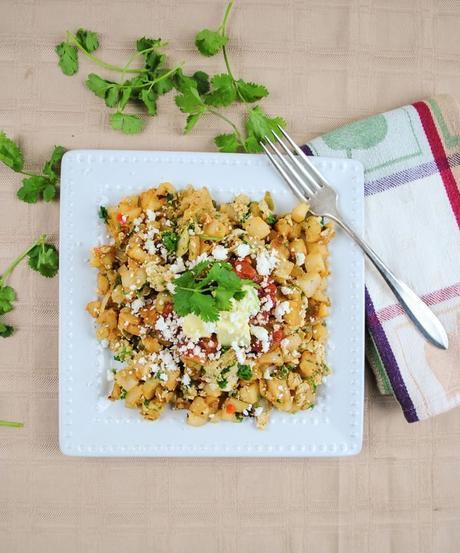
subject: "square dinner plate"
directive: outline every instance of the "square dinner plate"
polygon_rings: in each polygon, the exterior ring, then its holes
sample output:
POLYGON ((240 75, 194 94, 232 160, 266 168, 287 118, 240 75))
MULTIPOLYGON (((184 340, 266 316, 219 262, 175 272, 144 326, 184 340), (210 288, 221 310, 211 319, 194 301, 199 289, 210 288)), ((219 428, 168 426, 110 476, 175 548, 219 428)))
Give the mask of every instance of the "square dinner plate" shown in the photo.
MULTIPOLYGON (((196 428, 185 424, 185 411, 166 410, 158 422, 143 421, 136 410, 125 409, 123 402, 110 402, 105 399, 111 387, 105 376, 114 363, 111 355, 95 338, 94 323, 85 310, 86 303, 96 297, 96 271, 88 263, 90 249, 105 242, 107 238, 103 223, 98 217, 99 205, 116 204, 121 197, 170 181, 179 189, 190 183, 196 187, 206 186, 217 201, 230 201, 237 193, 245 193, 254 199, 260 199, 268 189, 274 197, 277 212, 289 211, 297 202, 264 155, 131 151, 75 150, 65 154, 62 162, 60 227, 59 410, 59 435, 61 451, 65 454, 79 456, 248 456, 267 457, 344 456, 358 453, 362 445, 364 362, 364 282, 363 259, 359 250, 339 229, 331 244, 329 291, 333 306, 328 321, 329 332, 328 363, 333 370, 320 389, 317 404, 313 409, 292 415, 275 411, 265 432, 257 430, 252 419, 239 424, 226 423, 209 424, 196 428)), ((350 224, 361 233, 363 229, 363 167, 358 161, 312 158, 313 162, 339 192, 340 206, 350 224)))

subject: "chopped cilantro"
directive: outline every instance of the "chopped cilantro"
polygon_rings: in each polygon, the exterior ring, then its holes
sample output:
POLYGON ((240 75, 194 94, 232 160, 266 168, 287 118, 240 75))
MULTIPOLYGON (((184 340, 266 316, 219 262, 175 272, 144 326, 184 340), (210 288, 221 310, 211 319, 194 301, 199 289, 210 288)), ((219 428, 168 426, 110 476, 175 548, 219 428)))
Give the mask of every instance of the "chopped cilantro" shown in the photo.
POLYGON ((120 394, 119 399, 121 400, 126 398, 127 393, 128 392, 124 389, 123 388, 120 394))
POLYGON ((238 369, 237 374, 239 378, 246 380, 250 380, 252 377, 252 370, 250 366, 246 364, 238 364, 238 369))
POLYGON ((104 206, 100 206, 99 209, 99 218, 105 222, 106 224, 108 221, 108 212, 106 207, 104 206))
POLYGON ((274 225, 277 221, 277 216, 273 213, 272 213, 267 217, 266 221, 270 226, 274 225))
POLYGON ((171 231, 167 231, 162 233, 162 241, 164 245, 169 253, 172 253, 176 251, 177 244, 179 239, 179 235, 175 232, 171 231))

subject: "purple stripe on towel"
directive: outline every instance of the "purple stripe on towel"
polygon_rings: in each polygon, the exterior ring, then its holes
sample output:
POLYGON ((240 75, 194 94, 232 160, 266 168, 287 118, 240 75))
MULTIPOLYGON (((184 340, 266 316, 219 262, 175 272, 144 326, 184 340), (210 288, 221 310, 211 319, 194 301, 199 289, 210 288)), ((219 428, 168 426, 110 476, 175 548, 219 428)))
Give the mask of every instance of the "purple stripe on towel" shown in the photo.
POLYGON ((374 306, 366 287, 365 292, 365 300, 367 319, 367 325, 377 347, 392 386, 393 390, 398 401, 402 407, 406 418, 408 422, 415 422, 419 420, 415 407, 409 395, 394 355, 384 330, 375 312, 374 306))
MULTIPOLYGON (((365 195, 367 196, 382 192, 401 185, 426 177, 433 175, 439 171, 436 161, 433 160, 414 167, 409 168, 373 181, 367 181, 365 184, 365 195)), ((460 165, 460 152, 458 152, 448 158, 449 167, 455 167, 460 165)))

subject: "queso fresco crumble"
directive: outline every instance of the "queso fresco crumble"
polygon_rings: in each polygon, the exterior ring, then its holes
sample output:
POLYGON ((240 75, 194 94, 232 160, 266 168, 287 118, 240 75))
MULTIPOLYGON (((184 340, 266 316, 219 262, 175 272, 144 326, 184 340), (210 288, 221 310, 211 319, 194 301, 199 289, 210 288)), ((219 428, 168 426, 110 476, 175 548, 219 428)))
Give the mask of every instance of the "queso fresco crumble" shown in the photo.
POLYGON ((126 407, 138 409, 143 418, 157 420, 167 404, 187 411, 187 422, 194 426, 223 420, 237 422, 253 417, 258 428, 266 427, 272 408, 291 413, 314 407, 317 387, 329 371, 325 361, 326 319, 330 302, 326 293, 328 270, 328 243, 334 233, 333 227, 310 213, 307 203, 298 204, 290 213, 280 217, 275 215, 273 201, 269 192, 258 202, 242 194, 219 206, 212 199, 207 189, 189 187, 177 192, 169 182, 136 195, 123 198, 117 206, 99 208, 112 239, 111 243, 93 249, 90 263, 98 269, 97 284, 98 299, 89 303, 86 310, 96 319, 96 336, 113 352, 115 360, 123 362, 123 368, 112 372, 113 386, 109 400, 124 400, 126 407))

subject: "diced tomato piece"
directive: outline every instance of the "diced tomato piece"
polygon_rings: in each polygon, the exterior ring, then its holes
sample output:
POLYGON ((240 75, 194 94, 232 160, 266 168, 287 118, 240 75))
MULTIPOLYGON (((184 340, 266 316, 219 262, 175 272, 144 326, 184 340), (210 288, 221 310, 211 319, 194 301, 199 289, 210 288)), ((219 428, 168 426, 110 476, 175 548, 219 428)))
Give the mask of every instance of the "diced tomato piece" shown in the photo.
POLYGON ((255 281, 260 279, 259 275, 252 265, 251 259, 248 257, 246 257, 241 260, 236 260, 234 263, 234 268, 236 273, 240 278, 253 280, 255 281))
POLYGON ((266 293, 266 295, 270 296, 270 297, 274 302, 276 298, 277 286, 270 278, 270 280, 266 287, 263 288, 266 293))
POLYGON ((122 221, 122 217, 123 217, 121 213, 119 211, 116 216, 117 221, 121 222, 122 221))
POLYGON ((201 338, 198 343, 198 344, 205 354, 208 354, 215 353, 217 349, 217 337, 214 335, 208 338, 201 338))
POLYGON ((172 302, 166 302, 164 305, 162 313, 163 316, 167 316, 172 313, 173 309, 173 305, 172 302))
POLYGON ((234 405, 231 403, 227 403, 226 408, 226 412, 229 414, 234 414, 236 410, 234 405))
POLYGON ((275 330, 272 333, 272 342, 276 344, 278 344, 282 341, 284 337, 284 332, 282 328, 275 330))

